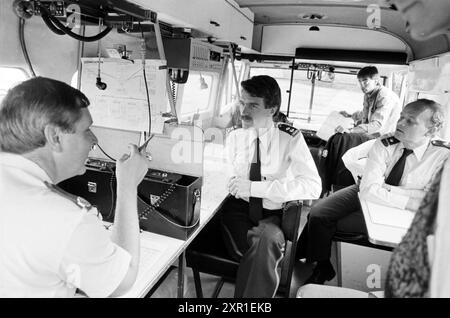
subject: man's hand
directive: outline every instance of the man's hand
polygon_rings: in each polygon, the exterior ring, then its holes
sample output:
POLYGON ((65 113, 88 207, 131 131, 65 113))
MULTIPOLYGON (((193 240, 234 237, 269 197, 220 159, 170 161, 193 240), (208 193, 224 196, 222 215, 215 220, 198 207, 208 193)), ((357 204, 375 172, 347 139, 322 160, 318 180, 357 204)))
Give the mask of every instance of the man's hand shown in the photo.
POLYGON ((421 199, 410 197, 407 202, 406 206, 405 207, 406 210, 411 210, 409 211, 417 212, 418 211, 422 201, 424 201, 421 199))
POLYGON ((344 128, 340 125, 336 127, 335 130, 336 133, 349 133, 349 130, 345 128, 344 128))
POLYGON ((353 116, 345 111, 341 111, 338 113, 347 118, 351 117, 353 116))
POLYGON ((350 117, 355 121, 353 122, 357 122, 363 119, 363 112, 361 111, 358 111, 354 112, 350 117))
MULTIPOLYGON (((136 188, 142 180, 146 174, 148 170, 148 161, 144 153, 140 153, 136 145, 130 145, 130 154, 124 154, 116 163, 116 172, 117 184, 126 187, 131 187, 136 188)), ((142 150, 145 152, 145 149, 142 150)))
POLYGON ((230 193, 231 194, 237 198, 250 197, 250 193, 251 181, 249 180, 234 176, 232 176, 228 184, 228 189, 230 193))
POLYGON ((350 132, 355 133, 365 133, 366 131, 358 126, 354 127, 353 130, 352 128, 350 132))

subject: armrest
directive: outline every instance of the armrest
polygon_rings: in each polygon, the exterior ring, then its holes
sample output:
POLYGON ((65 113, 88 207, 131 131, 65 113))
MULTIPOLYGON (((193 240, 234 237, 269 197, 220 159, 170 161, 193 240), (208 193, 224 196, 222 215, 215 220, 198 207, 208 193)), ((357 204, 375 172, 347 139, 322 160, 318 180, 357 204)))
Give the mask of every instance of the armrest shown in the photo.
POLYGON ((300 201, 291 201, 284 203, 283 209, 282 222, 281 227, 285 236, 286 240, 293 241, 297 239, 298 230, 300 223, 301 211, 303 203, 300 201))

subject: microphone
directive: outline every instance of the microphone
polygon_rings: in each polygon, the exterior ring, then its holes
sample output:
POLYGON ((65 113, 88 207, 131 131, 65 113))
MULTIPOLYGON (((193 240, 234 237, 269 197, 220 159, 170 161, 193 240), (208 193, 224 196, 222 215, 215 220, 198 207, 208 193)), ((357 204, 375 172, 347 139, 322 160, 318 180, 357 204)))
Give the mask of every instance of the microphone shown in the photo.
POLYGON ((96 80, 96 87, 101 90, 105 90, 107 88, 107 84, 101 81, 101 77, 97 77, 96 80))

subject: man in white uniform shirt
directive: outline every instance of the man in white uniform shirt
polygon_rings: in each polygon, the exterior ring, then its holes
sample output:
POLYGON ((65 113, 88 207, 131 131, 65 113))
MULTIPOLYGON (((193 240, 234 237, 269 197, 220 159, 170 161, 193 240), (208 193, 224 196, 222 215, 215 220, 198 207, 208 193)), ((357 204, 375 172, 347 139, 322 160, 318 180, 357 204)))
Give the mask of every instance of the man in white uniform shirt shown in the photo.
POLYGON ((442 166, 449 154, 448 150, 441 141, 431 141, 442 127, 444 122, 444 113, 441 105, 431 100, 420 99, 405 106, 401 114, 395 133, 378 138, 369 153, 359 189, 357 184, 338 191, 318 202, 310 211, 308 222, 303 231, 299 242, 298 257, 317 263, 313 273, 305 283, 322 284, 336 276, 330 261, 331 245, 333 236, 337 231, 344 232, 367 234, 365 224, 357 194, 359 190, 362 198, 384 205, 413 211, 417 211, 422 200, 429 189, 433 179, 442 166))
POLYGON ((300 131, 286 124, 275 124, 273 119, 279 110, 281 102, 280 88, 275 80, 268 76, 256 76, 241 83, 242 88, 240 105, 242 128, 232 131, 227 138, 227 150, 233 173, 228 185, 231 198, 224 204, 222 223, 223 234, 229 255, 240 261, 234 297, 274 297, 279 283, 277 268, 283 256, 285 241, 283 233, 280 227, 282 210, 282 204, 287 201, 316 199, 320 195, 321 183, 314 161, 300 131))
POLYGON ((90 297, 118 296, 125 293, 135 282, 139 260, 139 231, 136 195, 138 185, 147 171, 147 161, 133 144, 130 153, 116 162, 117 191, 117 201, 114 227, 110 236, 97 215, 97 211, 86 201, 63 192, 55 184, 86 171, 84 164, 90 150, 97 140, 91 130, 92 120, 87 107, 90 103, 84 94, 62 82, 42 77, 38 77, 26 81, 11 89, 5 97, 0 108, 0 275, 0 297, 72 297, 78 289, 90 297))

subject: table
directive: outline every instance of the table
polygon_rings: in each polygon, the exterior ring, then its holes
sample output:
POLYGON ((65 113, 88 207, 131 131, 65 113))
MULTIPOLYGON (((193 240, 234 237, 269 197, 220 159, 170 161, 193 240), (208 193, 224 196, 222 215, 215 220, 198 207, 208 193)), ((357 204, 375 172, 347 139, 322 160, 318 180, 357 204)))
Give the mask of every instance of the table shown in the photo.
POLYGON ((228 195, 227 186, 228 176, 226 172, 227 167, 223 153, 223 145, 215 144, 205 144, 204 157, 204 167, 200 218, 199 225, 186 241, 149 232, 141 232, 141 256, 138 274, 135 283, 128 293, 122 296, 127 298, 144 297, 178 258, 178 297, 182 297, 184 293, 184 270, 185 266, 184 253, 186 249, 219 209, 228 195))
POLYGON ((398 245, 410 226, 414 216, 414 213, 410 211, 386 206, 371 202, 361 198, 359 194, 358 194, 361 204, 370 242, 374 244, 391 247, 395 247, 398 245))

